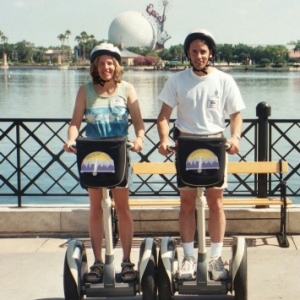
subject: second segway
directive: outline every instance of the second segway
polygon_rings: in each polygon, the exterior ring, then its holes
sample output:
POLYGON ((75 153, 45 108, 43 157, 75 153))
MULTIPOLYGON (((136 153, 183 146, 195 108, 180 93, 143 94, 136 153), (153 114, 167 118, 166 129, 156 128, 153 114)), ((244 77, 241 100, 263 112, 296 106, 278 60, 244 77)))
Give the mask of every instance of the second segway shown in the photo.
POLYGON ((195 295, 225 295, 229 292, 234 295, 235 300, 248 300, 247 279, 247 248, 245 239, 241 237, 234 238, 232 245, 232 256, 229 262, 228 279, 219 281, 212 280, 208 271, 208 264, 206 247, 205 210, 206 201, 203 191, 203 187, 210 185, 223 180, 224 176, 226 141, 224 138, 179 137, 177 147, 177 171, 183 182, 197 188, 196 206, 198 242, 198 250, 197 259, 196 276, 194 280, 184 280, 179 277, 179 265, 178 252, 175 241, 170 237, 164 237, 161 242, 158 260, 158 292, 159 300, 172 300, 176 291, 178 294, 195 295))

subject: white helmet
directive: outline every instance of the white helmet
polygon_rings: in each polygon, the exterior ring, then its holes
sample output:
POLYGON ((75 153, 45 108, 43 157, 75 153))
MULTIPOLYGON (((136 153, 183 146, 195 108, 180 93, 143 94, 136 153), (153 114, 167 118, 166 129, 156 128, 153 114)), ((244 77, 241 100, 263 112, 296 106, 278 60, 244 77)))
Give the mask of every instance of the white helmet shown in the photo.
POLYGON ((121 64, 121 54, 119 49, 112 44, 110 43, 102 43, 99 45, 95 46, 91 52, 90 57, 91 64, 98 56, 103 55, 109 55, 113 57, 121 64))
POLYGON ((188 56, 188 49, 190 45, 190 44, 193 40, 200 39, 206 41, 210 50, 212 51, 212 55, 214 56, 216 52, 216 44, 215 40, 213 36, 210 32, 205 29, 197 29, 190 33, 189 33, 184 42, 184 51, 186 56, 188 56))

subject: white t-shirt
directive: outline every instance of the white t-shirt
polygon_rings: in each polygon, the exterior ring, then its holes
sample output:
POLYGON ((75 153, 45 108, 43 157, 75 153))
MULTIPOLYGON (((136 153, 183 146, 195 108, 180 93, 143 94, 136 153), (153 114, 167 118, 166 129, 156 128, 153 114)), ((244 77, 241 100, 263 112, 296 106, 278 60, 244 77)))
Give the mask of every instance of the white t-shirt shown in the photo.
POLYGON ((216 134, 225 130, 225 117, 240 111, 245 108, 245 105, 238 87, 231 75, 213 68, 212 72, 204 76, 197 76, 190 68, 183 71, 171 75, 167 81, 163 89, 157 98, 174 109, 177 105, 177 119, 174 125, 182 132, 196 134, 216 134))

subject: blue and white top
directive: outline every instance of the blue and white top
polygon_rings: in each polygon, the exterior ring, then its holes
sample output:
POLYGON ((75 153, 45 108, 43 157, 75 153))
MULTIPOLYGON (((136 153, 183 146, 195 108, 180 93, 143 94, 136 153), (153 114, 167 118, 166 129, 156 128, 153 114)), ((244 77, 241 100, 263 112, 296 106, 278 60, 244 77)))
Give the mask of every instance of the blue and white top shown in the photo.
POLYGON ((93 86, 93 82, 90 82, 85 85, 86 91, 86 105, 85 116, 87 125, 86 128, 86 137, 95 137, 102 138, 107 137, 124 136, 128 136, 128 121, 129 111, 127 105, 127 97, 126 90, 127 82, 123 80, 118 86, 114 94, 106 97, 101 96, 97 94, 93 86))

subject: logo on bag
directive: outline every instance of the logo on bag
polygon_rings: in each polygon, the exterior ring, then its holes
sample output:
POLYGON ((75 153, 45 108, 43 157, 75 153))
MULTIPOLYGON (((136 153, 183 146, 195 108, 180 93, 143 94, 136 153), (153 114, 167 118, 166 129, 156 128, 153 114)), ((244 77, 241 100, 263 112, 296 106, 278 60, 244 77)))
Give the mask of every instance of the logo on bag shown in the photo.
POLYGON ((98 152, 93 152, 89 154, 83 159, 80 172, 83 173, 92 173, 94 177, 95 176, 99 173, 115 173, 115 165, 113 159, 108 154, 103 152, 97 151, 98 152))
POLYGON ((187 157, 186 164, 186 170, 195 170, 199 172, 201 172, 201 170, 210 169, 219 169, 220 167, 218 157, 211 151, 207 149, 198 149, 194 151, 187 157))

